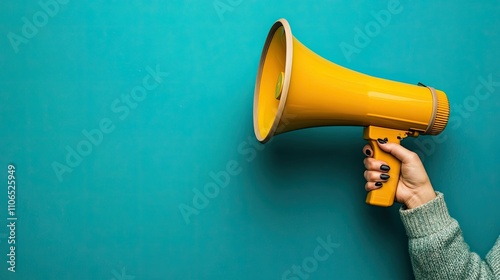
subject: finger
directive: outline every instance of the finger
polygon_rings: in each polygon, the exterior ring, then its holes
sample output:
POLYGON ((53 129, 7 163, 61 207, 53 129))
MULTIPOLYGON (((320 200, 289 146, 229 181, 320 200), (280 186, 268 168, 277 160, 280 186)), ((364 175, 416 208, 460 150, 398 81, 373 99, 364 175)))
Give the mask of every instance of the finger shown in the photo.
POLYGON ((409 150, 398 144, 394 143, 382 143, 378 140, 377 143, 382 150, 391 154, 401 161, 403 163, 407 163, 411 161, 416 161, 414 160, 418 159, 418 155, 415 153, 409 150))
POLYGON ((391 176, 387 174, 379 171, 373 171, 365 170, 364 175, 365 180, 368 182, 383 182, 387 181, 390 177, 391 176))
POLYGON ((381 182, 367 182, 365 185, 365 189, 366 191, 370 191, 381 188, 383 185, 383 183, 381 182))
POLYGON ((369 146, 368 144, 363 147, 363 152, 366 156, 371 157, 373 156, 373 150, 370 145, 369 146))
POLYGON ((363 164, 364 163, 366 169, 371 171, 375 171, 388 172, 390 169, 390 167, 386 162, 372 158, 368 157, 363 160, 363 164))

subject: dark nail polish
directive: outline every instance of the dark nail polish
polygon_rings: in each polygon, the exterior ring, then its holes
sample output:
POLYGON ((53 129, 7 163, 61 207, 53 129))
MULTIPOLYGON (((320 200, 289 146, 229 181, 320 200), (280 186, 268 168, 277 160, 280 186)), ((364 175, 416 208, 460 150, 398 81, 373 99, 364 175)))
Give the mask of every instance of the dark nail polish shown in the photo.
POLYGON ((384 171, 389 171, 390 169, 390 167, 388 165, 382 164, 380 167, 381 170, 384 171))
POLYGON ((380 144, 384 144, 387 143, 387 139, 386 141, 387 137, 386 139, 378 138, 377 140, 380 144))
POLYGON ((377 182, 376 181, 375 186, 380 187, 383 185, 382 182, 377 182))
POLYGON ((371 154, 371 152, 368 148, 366 151, 365 149, 365 154, 368 156, 372 155, 371 154))
POLYGON ((381 174, 380 177, 382 180, 386 180, 390 178, 390 175, 383 173, 385 174, 381 174))

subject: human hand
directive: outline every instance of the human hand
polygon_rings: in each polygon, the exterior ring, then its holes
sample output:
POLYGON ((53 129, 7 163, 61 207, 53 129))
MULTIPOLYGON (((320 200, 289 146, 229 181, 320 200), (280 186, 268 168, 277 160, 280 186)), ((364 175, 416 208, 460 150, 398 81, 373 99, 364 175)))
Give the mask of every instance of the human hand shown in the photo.
POLYGON ((385 181, 399 179, 396 192, 396 201, 405 204, 408 209, 414 208, 426 203, 436 197, 436 195, 423 165, 417 154, 405 148, 398 144, 392 143, 384 143, 384 141, 377 141, 377 145, 385 152, 389 153, 401 161, 401 169, 399 178, 388 178, 387 171, 391 168, 385 162, 372 158, 373 152, 370 145, 365 145, 363 151, 368 157, 363 160, 366 170, 364 176, 366 180, 365 189, 369 191, 382 187, 385 181))

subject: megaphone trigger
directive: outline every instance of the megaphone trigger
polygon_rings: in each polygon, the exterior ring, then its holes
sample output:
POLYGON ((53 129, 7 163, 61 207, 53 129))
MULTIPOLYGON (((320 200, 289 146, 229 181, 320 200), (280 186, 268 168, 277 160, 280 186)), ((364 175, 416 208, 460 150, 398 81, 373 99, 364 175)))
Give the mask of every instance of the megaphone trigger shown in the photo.
POLYGON ((382 187, 378 189, 369 192, 366 198, 366 203, 372 205, 387 207, 393 205, 397 188, 401 166, 401 162, 392 155, 381 150, 377 142, 384 143, 390 142, 393 143, 400 144, 400 141, 408 136, 408 131, 372 126, 369 126, 364 128, 364 139, 368 140, 373 152, 373 158, 383 161, 390 167, 388 174, 391 179, 384 183, 382 187))

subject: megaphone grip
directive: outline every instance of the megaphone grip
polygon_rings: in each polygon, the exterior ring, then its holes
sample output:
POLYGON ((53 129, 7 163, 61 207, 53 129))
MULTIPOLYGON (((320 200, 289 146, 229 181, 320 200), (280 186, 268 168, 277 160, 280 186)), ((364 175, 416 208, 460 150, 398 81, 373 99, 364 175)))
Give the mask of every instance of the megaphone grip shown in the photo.
POLYGON ((390 129, 380 127, 370 126, 365 128, 364 135, 365 139, 369 140, 369 143, 373 150, 373 158, 384 162, 391 167, 388 173, 390 179, 386 182, 384 182, 382 187, 378 189, 369 192, 366 198, 366 203, 375 206, 388 207, 393 205, 400 175, 401 163, 399 160, 392 155, 381 150, 377 143, 377 139, 384 139, 390 142, 399 144, 401 139, 405 138, 407 135, 407 131, 390 129))

